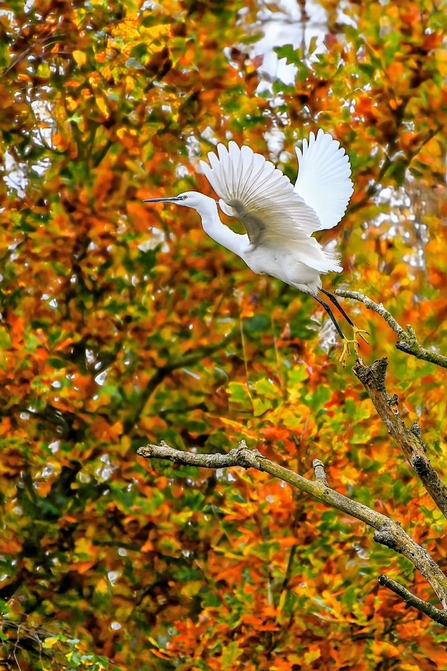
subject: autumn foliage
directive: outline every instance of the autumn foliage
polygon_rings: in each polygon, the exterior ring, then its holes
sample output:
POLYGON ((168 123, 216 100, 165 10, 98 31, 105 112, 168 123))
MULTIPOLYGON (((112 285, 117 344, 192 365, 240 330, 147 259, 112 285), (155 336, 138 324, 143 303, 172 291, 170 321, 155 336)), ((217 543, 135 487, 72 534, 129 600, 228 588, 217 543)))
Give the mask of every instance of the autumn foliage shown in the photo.
MULTIPOLYGON (((319 239, 342 250, 344 274, 324 277, 325 287, 358 290, 385 306, 401 325, 412 325, 421 343, 445 352, 447 337, 447 192, 444 178, 447 143, 447 16, 445 3, 430 1, 296 3, 292 44, 272 30, 284 12, 277 0, 260 6, 253 0, 163 0, 159 2, 38 0, 26 3, 11 0, 0 12, 0 128, 3 179, 0 189, 0 418, 2 531, 0 535, 0 589, 4 668, 22 669, 301 671, 332 669, 426 671, 447 668, 446 630, 378 584, 379 573, 388 573, 421 598, 438 605, 430 587, 409 561, 375 542, 364 524, 311 499, 268 475, 242 469, 209 471, 141 459, 135 449, 150 442, 201 452, 228 452, 242 439, 272 460, 311 478, 313 458, 322 459, 332 488, 393 518, 447 570, 446 522, 390 437, 351 368, 340 368, 338 339, 316 301, 271 278, 254 275, 242 261, 206 237, 192 209, 143 205, 142 199, 196 189, 214 195, 196 166, 217 142, 231 138, 269 157, 292 178, 296 171, 293 145, 319 127, 333 134, 348 151, 356 190, 344 221, 319 239)), ((343 302, 358 326, 370 332, 370 345, 360 345, 364 361, 389 357, 389 389, 399 396, 403 415, 420 422, 433 466, 445 473, 446 371, 395 350, 396 336, 381 317, 359 303, 343 302)))

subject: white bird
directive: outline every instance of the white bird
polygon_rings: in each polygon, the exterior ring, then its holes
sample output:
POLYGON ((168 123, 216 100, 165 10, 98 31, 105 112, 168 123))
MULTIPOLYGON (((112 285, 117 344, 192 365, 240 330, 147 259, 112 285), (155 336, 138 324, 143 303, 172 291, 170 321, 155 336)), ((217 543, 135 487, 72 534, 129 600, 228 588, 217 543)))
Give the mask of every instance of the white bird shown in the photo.
POLYGON ((326 251, 312 235, 316 231, 333 228, 343 216, 353 191, 349 159, 339 142, 320 129, 316 137, 312 131, 308 140, 303 140, 302 149, 296 148, 299 170, 295 188, 287 177, 269 161, 246 146, 240 147, 233 141, 229 142, 228 149, 222 144, 217 145, 217 155, 211 151, 208 155, 209 164, 200 160, 202 171, 219 197, 219 205, 224 214, 237 218, 244 226, 247 233, 242 235, 234 232, 220 220, 216 200, 200 193, 191 191, 176 196, 148 199, 143 202, 169 202, 195 209, 200 214, 205 232, 214 240, 239 256, 256 273, 270 275, 314 297, 325 309, 342 339, 343 349, 340 360, 344 366, 352 343, 358 352, 357 334, 364 339, 365 332, 356 328, 335 297, 322 287, 320 274, 342 271, 338 255, 326 251), (354 330, 353 340, 346 339, 329 305, 318 296, 319 291, 323 292, 338 308, 354 330))

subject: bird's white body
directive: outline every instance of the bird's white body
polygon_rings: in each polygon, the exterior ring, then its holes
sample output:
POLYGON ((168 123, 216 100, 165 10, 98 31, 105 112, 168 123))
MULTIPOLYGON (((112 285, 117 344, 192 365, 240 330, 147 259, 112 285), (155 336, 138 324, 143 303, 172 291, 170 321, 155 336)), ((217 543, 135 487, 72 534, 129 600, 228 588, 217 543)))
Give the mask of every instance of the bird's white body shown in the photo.
POLYGON ((195 192, 187 192, 188 201, 194 202, 196 196, 200 196, 200 203, 193 207, 202 215, 202 224, 206 233, 217 242, 242 258, 252 271, 258 274, 268 274, 307 293, 316 293, 321 286, 320 274, 332 270, 336 272, 342 270, 333 256, 324 251, 315 238, 303 235, 297 244, 292 244, 280 236, 272 236, 256 245, 251 244, 248 234, 241 235, 233 232, 228 227, 223 225, 219 217, 216 200, 195 192))
MULTIPOLYGON (((281 241, 276 241, 268 246, 261 245, 255 248, 250 247, 242 256, 243 259, 253 272, 260 274, 268 274, 304 292, 314 294, 321 288, 320 273, 327 270, 317 270, 306 263, 298 259, 295 250, 289 247, 281 241)), ((309 238, 304 242, 300 244, 300 250, 307 260, 312 259, 319 264, 323 265, 327 260, 321 247, 314 238, 309 238)), ((334 265, 333 270, 338 272, 339 266, 334 265)))

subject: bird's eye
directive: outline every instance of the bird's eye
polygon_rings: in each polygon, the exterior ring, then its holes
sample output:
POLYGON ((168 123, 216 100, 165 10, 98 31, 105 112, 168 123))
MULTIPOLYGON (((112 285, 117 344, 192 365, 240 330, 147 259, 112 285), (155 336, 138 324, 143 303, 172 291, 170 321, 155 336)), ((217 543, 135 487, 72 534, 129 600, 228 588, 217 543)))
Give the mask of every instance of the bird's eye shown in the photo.
POLYGON ((181 195, 181 200, 185 200, 189 197, 187 195, 183 195, 182 197, 181 195))

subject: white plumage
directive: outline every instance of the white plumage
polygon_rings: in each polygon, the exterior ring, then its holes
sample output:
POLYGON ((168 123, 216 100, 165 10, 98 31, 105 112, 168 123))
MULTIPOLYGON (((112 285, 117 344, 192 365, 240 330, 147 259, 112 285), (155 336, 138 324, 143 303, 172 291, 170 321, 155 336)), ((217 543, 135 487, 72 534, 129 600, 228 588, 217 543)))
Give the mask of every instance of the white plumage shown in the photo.
POLYGON ((331 136, 319 130, 316 139, 314 133, 310 133, 309 140, 303 140, 302 149, 296 148, 299 170, 294 190, 301 195, 309 207, 314 209, 319 219, 322 229, 331 229, 342 219, 353 191, 353 185, 350 178, 351 170, 348 157, 337 141, 333 140, 331 136))
POLYGON ((208 154, 208 163, 200 161, 201 169, 219 198, 219 206, 224 213, 241 221, 247 233, 243 235, 235 233, 220 221, 216 200, 197 192, 187 192, 174 197, 151 199, 145 202, 172 202, 195 209, 201 215, 203 228, 213 239, 241 257, 255 273, 271 275, 313 296, 325 308, 344 342, 342 358, 344 363, 351 341, 356 345, 356 333, 363 337, 332 294, 322 289, 320 275, 329 272, 342 272, 338 256, 324 250, 312 234, 317 230, 333 228, 343 216, 353 191, 349 159, 344 150, 330 135, 319 130, 317 136, 310 132, 309 140, 304 140, 301 149, 296 149, 299 169, 296 183, 294 187, 288 177, 262 156, 255 153, 247 146, 240 147, 232 140, 226 148, 222 143, 217 146, 217 155, 212 152, 208 154), (339 309, 354 329, 354 341, 346 340, 328 304, 319 298, 318 291, 323 291, 339 309))

